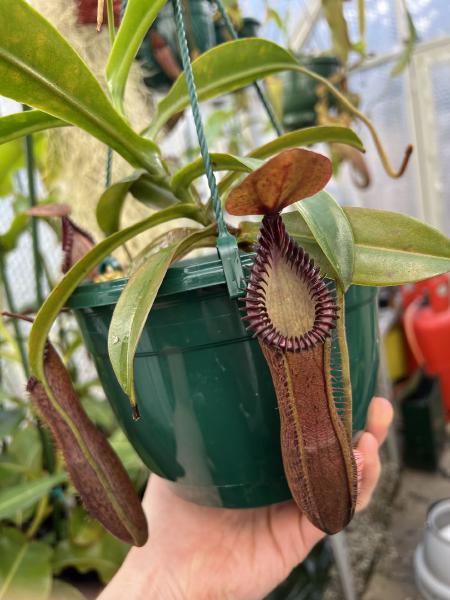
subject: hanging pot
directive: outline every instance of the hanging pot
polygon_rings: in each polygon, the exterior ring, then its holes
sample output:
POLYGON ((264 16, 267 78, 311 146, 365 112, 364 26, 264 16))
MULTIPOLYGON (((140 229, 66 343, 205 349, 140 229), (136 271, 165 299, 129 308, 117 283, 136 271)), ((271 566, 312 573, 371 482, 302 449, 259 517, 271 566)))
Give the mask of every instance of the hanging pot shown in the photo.
MULTIPOLYGON (((97 24, 97 7, 98 3, 97 0, 77 0, 78 10, 78 22, 83 25, 90 24, 97 24)), ((115 24, 118 25, 119 24, 120 16, 121 0, 114 0, 113 4, 115 19, 115 24)), ((105 3, 104 14, 104 18, 105 22, 107 21, 106 6, 105 3)))
MULTIPOLYGON (((253 18, 248 17, 244 17, 241 21, 240 25, 237 29, 237 33, 240 38, 257 37, 259 29, 261 25, 259 21, 253 18)), ((219 44, 229 41, 233 39, 230 33, 229 33, 223 20, 219 18, 214 23, 216 43, 219 44)))
MULTIPOLYGON (((202 504, 227 507, 256 507, 286 500, 291 497, 284 473, 280 448, 280 426, 276 398, 269 370, 258 343, 244 328, 237 301, 229 298, 221 262, 214 257, 178 262, 168 271, 140 340, 135 360, 135 380, 141 419, 133 422, 128 399, 119 386, 109 360, 107 346, 108 330, 115 304, 126 283, 125 279, 96 284, 83 284, 73 294, 68 305, 74 309, 88 349, 94 359, 102 385, 120 424, 139 455, 152 471, 173 482, 174 490, 181 497, 202 504)), ((368 405, 374 392, 378 361, 376 302, 376 288, 352 286, 346 294, 346 321, 353 395, 354 430, 364 429, 368 405)), ((251 264, 253 255, 243 255, 243 264, 251 264)))
MULTIPOLYGON (((137 58, 142 61, 144 72, 144 81, 148 87, 163 90, 169 88, 176 77, 175 71, 177 64, 180 73, 182 69, 182 62, 177 40, 175 22, 172 5, 169 1, 160 12, 144 41, 139 51, 137 58), (163 47, 170 52, 175 68, 171 65, 167 68, 164 61, 164 55, 161 59, 161 51, 163 47)), ((192 59, 216 45, 216 41, 211 4, 206 0, 187 0, 185 4, 185 20, 188 43, 192 59)))
MULTIPOLYGON (((316 125, 317 121, 317 117, 315 107, 319 99, 317 95, 318 82, 303 74, 292 71, 288 71, 282 74, 283 82, 283 124, 286 130, 292 130, 316 125)), ((337 58, 332 56, 308 57, 300 55, 299 59, 302 66, 328 79, 338 70, 340 64, 337 58)), ((334 106, 334 100, 332 96, 328 94, 327 99, 330 106, 334 106)))

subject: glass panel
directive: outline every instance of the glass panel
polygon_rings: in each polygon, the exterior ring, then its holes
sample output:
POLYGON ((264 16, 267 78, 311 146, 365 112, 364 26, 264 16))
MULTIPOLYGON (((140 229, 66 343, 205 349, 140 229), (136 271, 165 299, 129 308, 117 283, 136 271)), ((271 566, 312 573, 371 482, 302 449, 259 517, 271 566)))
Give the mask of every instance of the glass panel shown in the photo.
POLYGON ((419 37, 420 41, 427 41, 441 37, 450 35, 450 8, 448 0, 407 0, 408 8, 413 18, 419 37))
POLYGON ((450 62, 441 62, 432 66, 431 71, 431 75, 433 94, 433 104, 436 123, 436 129, 437 135, 439 168, 440 176, 436 184, 439 188, 441 199, 441 205, 443 213, 443 224, 442 228, 446 234, 450 234, 450 171, 449 167, 450 163, 450 62))
MULTIPOLYGON (((405 147, 412 141, 407 117, 404 81, 403 77, 391 78, 392 62, 387 64, 360 71, 351 75, 349 79, 350 89, 361 96, 361 110, 374 122, 385 149, 395 168, 399 166, 403 158, 405 147)), ((367 128, 362 123, 354 122, 353 124, 364 143, 367 151, 364 158, 370 172, 371 182, 367 189, 357 189, 353 183, 353 177, 348 166, 343 167, 339 180, 341 190, 339 195, 344 204, 357 204, 368 207, 399 211, 413 216, 418 216, 417 199, 415 187, 416 183, 413 160, 410 164, 404 176, 399 179, 392 179, 385 173, 367 128)))

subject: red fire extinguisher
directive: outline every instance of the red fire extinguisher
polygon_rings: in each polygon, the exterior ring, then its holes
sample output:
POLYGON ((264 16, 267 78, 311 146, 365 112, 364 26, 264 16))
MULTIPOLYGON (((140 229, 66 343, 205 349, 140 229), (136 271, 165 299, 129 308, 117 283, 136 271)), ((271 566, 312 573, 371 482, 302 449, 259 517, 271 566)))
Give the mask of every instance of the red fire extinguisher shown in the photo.
POLYGON ((437 375, 440 379, 446 417, 450 422, 450 281, 448 273, 428 280, 421 290, 422 294, 411 301, 405 313, 404 322, 408 340, 417 362, 431 375, 437 375))

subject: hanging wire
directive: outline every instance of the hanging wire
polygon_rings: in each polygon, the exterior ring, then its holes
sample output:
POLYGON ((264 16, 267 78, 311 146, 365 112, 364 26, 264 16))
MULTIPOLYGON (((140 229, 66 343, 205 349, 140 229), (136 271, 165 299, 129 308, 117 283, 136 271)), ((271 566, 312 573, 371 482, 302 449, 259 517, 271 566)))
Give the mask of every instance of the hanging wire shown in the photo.
MULTIPOLYGON (((110 188, 112 181, 113 151, 111 147, 107 147, 107 152, 105 172, 105 188, 110 188)), ((108 17, 108 26, 109 30, 110 46, 112 47, 114 40, 115 35, 114 18, 112 20, 112 27, 110 22, 109 15, 108 17)), ((127 0, 121 0, 120 11, 120 22, 122 21, 123 17, 127 4, 127 0)))
POLYGON ((236 297, 241 294, 245 284, 245 278, 239 256, 239 252, 236 240, 228 231, 225 223, 216 180, 213 170, 203 125, 200 113, 198 97, 191 64, 180 0, 172 0, 178 39, 184 72, 199 144, 216 219, 218 230, 217 250, 222 261, 230 297, 236 297))
MULTIPOLYGON (((271 104, 266 95, 260 83, 256 81, 253 85, 274 129, 278 136, 283 135, 283 128, 276 115, 271 104)), ((216 5, 225 23, 227 30, 233 39, 239 39, 238 34, 221 0, 215 0, 216 5)))

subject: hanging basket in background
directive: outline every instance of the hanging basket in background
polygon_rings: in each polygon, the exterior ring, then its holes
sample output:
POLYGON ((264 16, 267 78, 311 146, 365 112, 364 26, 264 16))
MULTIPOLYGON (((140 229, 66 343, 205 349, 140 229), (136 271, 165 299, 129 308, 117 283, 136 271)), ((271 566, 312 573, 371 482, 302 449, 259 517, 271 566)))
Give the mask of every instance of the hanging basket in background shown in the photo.
MULTIPOLYGON (((282 74, 283 80, 283 124, 286 130, 293 130, 305 127, 313 126, 317 124, 317 116, 315 107, 319 99, 317 93, 318 82, 303 74, 293 71, 288 71, 282 74)), ((300 59, 302 66, 328 79, 334 75, 338 70, 340 65, 339 60, 333 56, 321 56, 315 57, 301 56, 300 59)), ((335 106, 334 98, 329 94, 327 98, 329 106, 335 106)))

